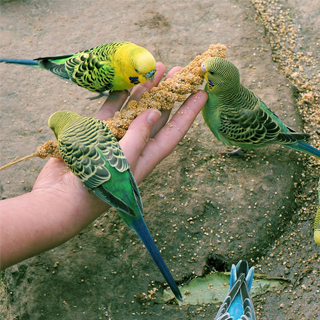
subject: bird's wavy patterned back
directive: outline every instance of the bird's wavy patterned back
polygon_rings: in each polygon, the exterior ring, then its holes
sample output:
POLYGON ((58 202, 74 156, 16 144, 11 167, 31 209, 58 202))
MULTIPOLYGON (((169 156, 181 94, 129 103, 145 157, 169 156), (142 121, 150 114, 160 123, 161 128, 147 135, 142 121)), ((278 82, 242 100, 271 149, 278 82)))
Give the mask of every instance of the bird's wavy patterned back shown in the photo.
POLYGON ((118 142, 113 135, 108 126, 101 121, 94 118, 80 117, 71 125, 66 127, 61 133, 59 137, 59 150, 64 160, 73 173, 79 177, 88 187, 93 188, 107 180, 111 177, 107 166, 115 167, 120 173, 130 168, 127 160, 118 142))

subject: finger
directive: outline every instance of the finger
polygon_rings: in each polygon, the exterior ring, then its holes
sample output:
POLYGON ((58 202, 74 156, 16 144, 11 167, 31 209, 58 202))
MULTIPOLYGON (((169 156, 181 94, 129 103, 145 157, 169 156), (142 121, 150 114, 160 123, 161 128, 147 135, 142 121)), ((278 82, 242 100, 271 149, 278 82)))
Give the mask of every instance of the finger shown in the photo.
POLYGON ((148 109, 139 115, 130 125, 125 135, 119 142, 120 145, 130 165, 131 171, 134 172, 136 165, 141 153, 149 141, 150 137, 150 133, 153 125, 157 122, 161 115, 161 111, 154 109, 148 109))
POLYGON ((157 71, 155 75, 154 80, 152 83, 150 81, 146 81, 145 83, 140 84, 134 88, 132 95, 130 97, 129 101, 134 100, 138 101, 141 99, 142 93, 149 91, 152 87, 157 86, 162 78, 166 70, 166 68, 164 64, 160 62, 159 61, 156 65, 156 69, 157 71))
POLYGON ((166 123, 167 122, 171 112, 171 108, 170 110, 163 110, 161 111, 162 113, 160 118, 159 119, 152 128, 150 135, 151 138, 153 138, 160 130, 166 123))
POLYGON ((182 67, 180 66, 176 66, 172 68, 164 79, 165 80, 168 78, 173 78, 174 74, 182 69, 182 67))
MULTIPOLYGON (((167 121, 170 115, 172 109, 168 110, 162 110, 162 114, 160 118, 153 127, 151 131, 151 137, 154 137, 165 124, 167 121)), ((172 68, 167 75, 164 80, 168 79, 169 78, 173 78, 174 74, 182 69, 183 68, 179 66, 175 66, 177 67, 172 68)))
POLYGON ((108 97, 105 102, 95 116, 97 118, 101 120, 105 120, 113 117, 116 111, 119 111, 128 97, 130 92, 126 91, 113 91, 111 92, 110 92, 108 97))
POLYGON ((198 92, 190 96, 172 118, 158 133, 153 140, 148 143, 143 151, 135 168, 135 178, 138 184, 148 175, 159 162, 170 154, 186 133, 196 117, 204 105, 207 99, 207 94, 203 91, 198 91, 198 92))

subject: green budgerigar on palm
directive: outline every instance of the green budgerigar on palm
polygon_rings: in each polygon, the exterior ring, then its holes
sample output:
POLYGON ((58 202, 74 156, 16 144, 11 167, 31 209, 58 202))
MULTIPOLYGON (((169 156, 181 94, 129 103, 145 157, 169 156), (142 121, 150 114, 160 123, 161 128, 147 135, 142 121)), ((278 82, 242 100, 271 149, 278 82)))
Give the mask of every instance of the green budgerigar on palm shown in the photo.
POLYGON ((217 57, 213 57, 205 60, 200 68, 205 74, 206 83, 205 90, 208 94, 208 99, 202 111, 203 116, 206 123, 217 139, 226 145, 231 146, 237 146, 241 149, 252 149, 256 147, 261 147, 273 144, 280 144, 296 150, 304 152, 314 156, 320 159, 320 150, 313 147, 306 142, 310 134, 298 133, 286 126, 267 106, 259 97, 250 90, 241 85, 239 71, 235 65, 225 59, 217 57))
POLYGON ((178 300, 182 302, 182 295, 162 257, 154 242, 142 216, 143 208, 140 194, 137 185, 130 169, 129 164, 119 144, 106 124, 97 119, 89 117, 83 117, 71 111, 58 111, 51 116, 48 122, 49 126, 53 131, 57 139, 60 154, 66 164, 76 176, 80 178, 84 185, 102 200, 114 207, 119 211, 121 217, 128 227, 134 230, 138 235, 154 260, 178 300))
POLYGON ((17 59, 0 59, 0 62, 25 65, 37 68, 45 69, 62 78, 70 81, 90 91, 99 93, 98 97, 102 96, 105 91, 110 90, 121 91, 132 87, 140 83, 146 82, 147 80, 152 81, 156 72, 156 62, 153 56, 147 49, 129 42, 116 42, 106 44, 73 54, 59 56, 38 58, 33 60, 17 59))

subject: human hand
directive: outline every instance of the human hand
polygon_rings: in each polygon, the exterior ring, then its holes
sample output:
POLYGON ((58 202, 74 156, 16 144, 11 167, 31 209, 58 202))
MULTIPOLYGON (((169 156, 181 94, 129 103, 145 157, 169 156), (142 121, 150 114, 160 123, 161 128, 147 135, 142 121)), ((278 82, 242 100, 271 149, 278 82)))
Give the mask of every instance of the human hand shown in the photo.
MULTIPOLYGON (((163 110, 161 116, 157 110, 151 109, 147 110, 140 115, 133 121, 124 137, 118 142, 130 164, 130 167, 138 184, 144 180, 151 172, 159 162, 169 155, 187 132, 195 118, 207 100, 207 95, 204 91, 200 91, 190 97, 179 109, 169 122, 167 122, 172 110, 163 110)), ((104 120, 113 117, 115 112, 120 110, 127 97, 127 93, 123 92, 113 92, 112 94, 96 115, 97 118, 104 120)), ((159 83, 165 71, 165 66, 161 63, 157 63, 157 72, 153 83, 147 82, 136 87, 129 100, 140 100, 142 93, 148 91, 159 83)), ((174 67, 165 78, 173 78, 174 73, 182 69, 180 67, 174 67)))
MULTIPOLYGON (((161 115, 159 111, 152 109, 146 110, 133 121, 124 137, 118 142, 130 164, 131 170, 138 184, 149 175, 156 165, 163 159, 169 155, 183 137, 206 101, 207 97, 206 92, 200 91, 193 95, 185 102, 168 123, 167 122, 170 114, 170 110, 164 110, 161 115)), ((91 197, 78 178, 77 178, 68 170, 63 161, 51 158, 40 174, 33 188, 34 191, 45 188, 49 188, 74 199, 83 198, 91 197)), ((95 117, 101 120, 105 120, 114 116, 115 112, 120 110, 128 97, 128 92, 123 91, 115 92, 110 93, 109 97, 95 117)), ((157 72, 153 83, 148 82, 138 85, 134 90, 129 100, 140 100, 142 93, 148 91, 159 83, 165 71, 165 66, 161 63, 157 63, 157 72)), ((168 74, 166 78, 172 78, 175 72, 179 71, 182 67, 175 67, 168 74)), ((106 204, 102 202, 100 206, 108 208, 106 204)), ((92 195, 93 201, 98 201, 96 197, 92 195)))
MULTIPOLYGON (((1 241, 1 269, 61 244, 74 236, 104 212, 111 207, 86 189, 82 183, 66 166, 62 160, 51 158, 40 173, 31 192, 15 198, 1 201, 1 212, 2 226, 7 226, 0 229, 1 241)), ((200 91, 188 98, 167 124, 170 113, 167 109, 161 113, 153 109, 146 110, 133 121, 124 137, 119 142, 138 184, 147 176, 161 160, 168 156, 185 134, 208 98, 205 92, 200 91)), ((112 92, 95 117, 105 120, 113 116, 116 111, 120 110, 128 96, 128 92, 112 92)), ((139 100, 143 92, 147 91, 159 83, 165 71, 165 66, 161 63, 157 63, 157 72, 153 83, 147 82, 135 87, 130 99, 139 100)), ((174 67, 166 77, 171 77, 182 68, 174 67)))

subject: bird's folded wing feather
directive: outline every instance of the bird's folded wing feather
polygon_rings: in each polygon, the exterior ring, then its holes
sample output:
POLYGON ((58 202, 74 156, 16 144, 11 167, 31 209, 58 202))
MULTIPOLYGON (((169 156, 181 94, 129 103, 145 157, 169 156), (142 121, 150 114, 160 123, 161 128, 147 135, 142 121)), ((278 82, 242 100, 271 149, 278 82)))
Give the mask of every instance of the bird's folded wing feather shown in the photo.
POLYGON ((274 113, 264 110, 258 105, 251 110, 241 109, 235 113, 221 113, 220 117, 221 123, 220 130, 227 139, 233 141, 237 141, 238 143, 249 144, 266 144, 274 141, 285 144, 290 144, 307 139, 308 135, 292 132, 283 124, 278 119, 274 113))
POLYGON ((93 189, 97 187, 110 179, 110 166, 120 172, 124 172, 130 168, 129 164, 120 146, 108 127, 101 121, 92 120, 81 125, 77 128, 73 128, 73 132, 68 132, 65 138, 61 136, 59 143, 59 148, 64 159, 74 174, 78 176, 89 189, 93 189))
POLYGON ((241 287, 245 279, 245 274, 241 274, 237 280, 235 282, 233 286, 229 292, 227 296, 220 307, 220 308, 215 318, 215 320, 222 320, 227 319, 231 319, 233 318, 229 318, 228 310, 230 306, 235 298, 241 287), (227 318, 224 316, 228 315, 228 317, 227 318))
POLYGON ((93 52, 84 52, 67 60, 65 64, 68 73, 74 82, 81 86, 88 87, 97 91, 101 90, 102 91, 109 90, 113 85, 113 81, 115 74, 114 69, 109 60, 101 56, 97 55, 93 52))
POLYGON ((250 295, 248 287, 246 282, 244 281, 240 289, 242 299, 243 303, 244 315, 240 318, 243 320, 255 320, 255 314, 253 304, 250 295))

